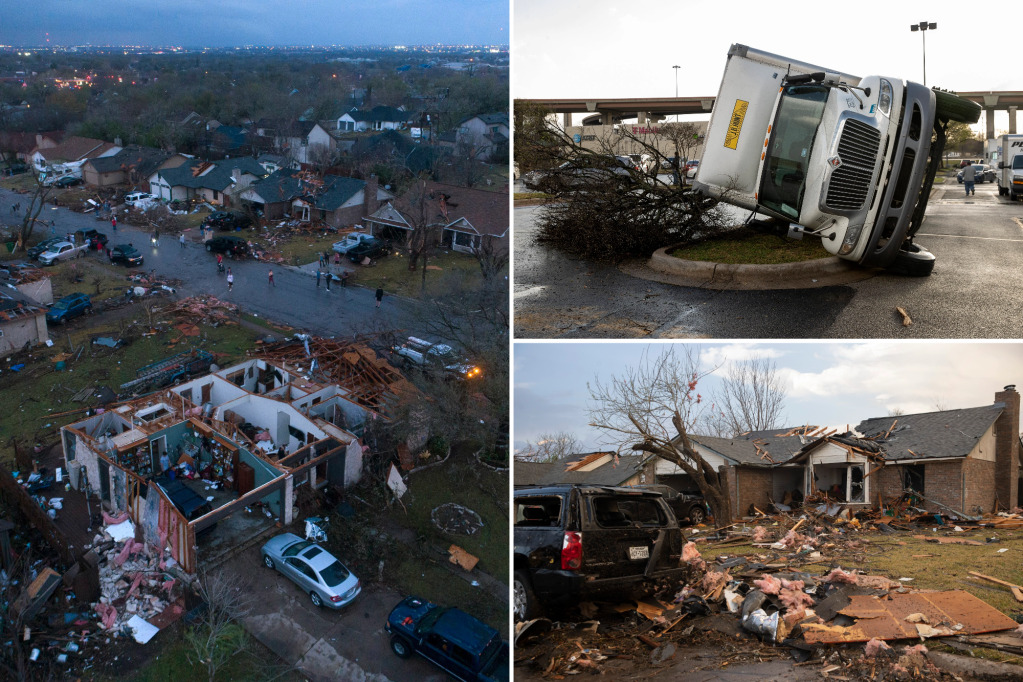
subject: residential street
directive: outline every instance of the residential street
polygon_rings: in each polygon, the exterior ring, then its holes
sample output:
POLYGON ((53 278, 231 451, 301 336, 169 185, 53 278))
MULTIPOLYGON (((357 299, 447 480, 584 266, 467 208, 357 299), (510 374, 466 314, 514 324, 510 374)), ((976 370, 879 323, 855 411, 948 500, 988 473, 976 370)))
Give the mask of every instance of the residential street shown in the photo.
POLYGON ((629 276, 613 265, 583 261, 532 243, 538 206, 515 208, 515 338, 1018 338, 1023 336, 1023 319, 1015 314, 1023 284, 1023 228, 1021 207, 998 195, 996 183, 977 184, 976 195, 968 198, 953 177, 934 189, 918 241, 938 257, 933 274, 926 278, 910 278, 882 273, 854 284, 813 289, 766 291, 723 291, 675 286, 629 276), (905 327, 895 307, 905 307, 914 323, 905 327))
MULTIPOLYGON (((238 304, 246 311, 318 336, 351 336, 401 328, 408 325, 413 306, 409 301, 386 295, 380 308, 375 307, 374 291, 350 283, 346 289, 335 282, 327 293, 324 280, 317 289, 314 275, 316 264, 307 265, 305 269, 246 260, 236 262, 226 258, 225 264, 232 269, 235 278, 234 291, 228 292, 224 275, 217 273, 214 255, 206 252, 198 238, 198 230, 189 230, 184 250, 177 241, 177 235, 162 235, 159 248, 152 246, 148 231, 119 222, 116 234, 108 222, 96 220, 93 214, 82 214, 48 205, 40 215, 40 220, 54 221, 53 228, 37 226, 34 236, 41 238, 64 235, 79 229, 96 229, 108 235, 110 245, 132 242, 145 258, 144 270, 181 280, 179 294, 186 296, 208 293, 238 304), (267 274, 272 266, 277 287, 269 286, 267 274)), ((0 207, 6 223, 21 218, 10 213, 10 205, 20 201, 24 211, 29 197, 0 188, 0 207)), ((345 263, 356 281, 361 266, 345 263)), ((99 258, 93 251, 89 257, 99 258)))

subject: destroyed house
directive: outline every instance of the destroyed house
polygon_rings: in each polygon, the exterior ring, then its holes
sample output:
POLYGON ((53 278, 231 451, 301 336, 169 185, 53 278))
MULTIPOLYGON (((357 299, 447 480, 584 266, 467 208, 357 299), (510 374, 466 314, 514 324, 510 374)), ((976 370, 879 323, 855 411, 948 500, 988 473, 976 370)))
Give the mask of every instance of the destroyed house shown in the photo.
MULTIPOLYGON (((804 498, 854 509, 890 505, 906 494, 914 506, 928 510, 973 515, 1018 506, 1020 493, 1019 395, 1012 385, 995 394, 995 402, 988 406, 868 419, 860 423, 853 432, 844 434, 818 427, 783 428, 746 433, 733 438, 689 436, 696 450, 716 469, 725 467, 733 514, 740 515, 798 505, 804 498)), ((661 459, 655 465, 657 481, 682 490, 691 487, 684 471, 661 459)))
POLYGON ((127 512, 150 544, 170 548, 172 556, 187 572, 195 572, 200 554, 210 558, 264 531, 278 521, 286 525, 295 520, 297 496, 303 485, 315 490, 329 483, 347 487, 360 480, 364 447, 360 440, 369 421, 387 417, 372 406, 383 407, 384 401, 367 399, 368 390, 354 381, 353 388, 314 380, 309 358, 304 361, 305 374, 299 364, 255 358, 100 412, 61 429, 61 443, 72 486, 98 494, 105 508, 114 513, 127 512))
POLYGON ((616 457, 614 452, 595 452, 570 455, 547 462, 515 461, 514 470, 514 485, 518 487, 566 484, 577 484, 615 486, 629 486, 653 483, 653 463, 647 455, 623 455, 616 457))

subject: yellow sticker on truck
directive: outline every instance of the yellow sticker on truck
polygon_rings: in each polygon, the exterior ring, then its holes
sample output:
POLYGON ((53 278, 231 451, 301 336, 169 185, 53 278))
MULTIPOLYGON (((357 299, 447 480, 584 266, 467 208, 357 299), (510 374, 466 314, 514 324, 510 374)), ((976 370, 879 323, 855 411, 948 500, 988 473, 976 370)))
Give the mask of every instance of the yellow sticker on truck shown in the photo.
POLYGON ((749 101, 740 100, 736 100, 729 123, 724 143, 725 147, 735 150, 737 145, 743 122, 749 105, 749 101))

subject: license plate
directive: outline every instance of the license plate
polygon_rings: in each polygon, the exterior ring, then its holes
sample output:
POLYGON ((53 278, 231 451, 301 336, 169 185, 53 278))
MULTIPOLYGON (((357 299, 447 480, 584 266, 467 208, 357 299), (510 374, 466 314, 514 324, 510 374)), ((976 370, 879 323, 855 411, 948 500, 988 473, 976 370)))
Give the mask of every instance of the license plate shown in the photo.
POLYGON ((629 556, 630 560, 649 559, 649 549, 647 546, 629 547, 629 556))

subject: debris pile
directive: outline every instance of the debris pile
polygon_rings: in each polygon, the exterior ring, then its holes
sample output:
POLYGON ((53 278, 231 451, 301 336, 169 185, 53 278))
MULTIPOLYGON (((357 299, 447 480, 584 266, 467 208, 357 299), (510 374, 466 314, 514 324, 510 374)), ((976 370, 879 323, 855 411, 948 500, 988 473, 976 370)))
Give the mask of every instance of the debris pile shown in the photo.
POLYGON ((222 324, 237 324, 239 314, 237 305, 221 300, 210 294, 201 294, 201 295, 185 298, 164 308, 164 310, 181 318, 183 322, 191 325, 210 326, 216 327, 222 324))
MULTIPOLYGON (((642 600, 620 603, 580 602, 581 622, 555 622, 543 618, 516 623, 516 664, 538 667, 545 677, 556 679, 585 671, 613 675, 622 671, 612 667, 623 659, 652 663, 655 667, 702 649, 695 659, 716 657, 715 668, 735 662, 759 663, 771 658, 821 663, 825 679, 960 679, 932 658, 922 641, 942 637, 961 648, 988 647, 1023 655, 1023 625, 1023 593, 1020 586, 972 571, 969 576, 1007 588, 1021 606, 1014 619, 963 589, 929 590, 912 588, 912 578, 895 579, 850 568, 850 564, 861 565, 872 533, 888 535, 913 530, 908 522, 869 511, 835 517, 807 507, 798 521, 788 514, 756 518, 760 525, 742 523, 691 537, 683 547, 681 561, 692 569, 681 584, 653 586, 642 600), (741 544, 755 548, 747 554, 718 553, 713 559, 701 555, 700 547, 728 552, 741 544), (818 566, 813 573, 801 569, 805 566, 818 566)), ((957 531, 945 525, 942 530, 955 535, 965 527, 981 530, 1021 521, 1018 509, 969 522, 957 517, 957 531)), ((935 530, 933 513, 928 515, 930 535, 945 539, 935 530)))

